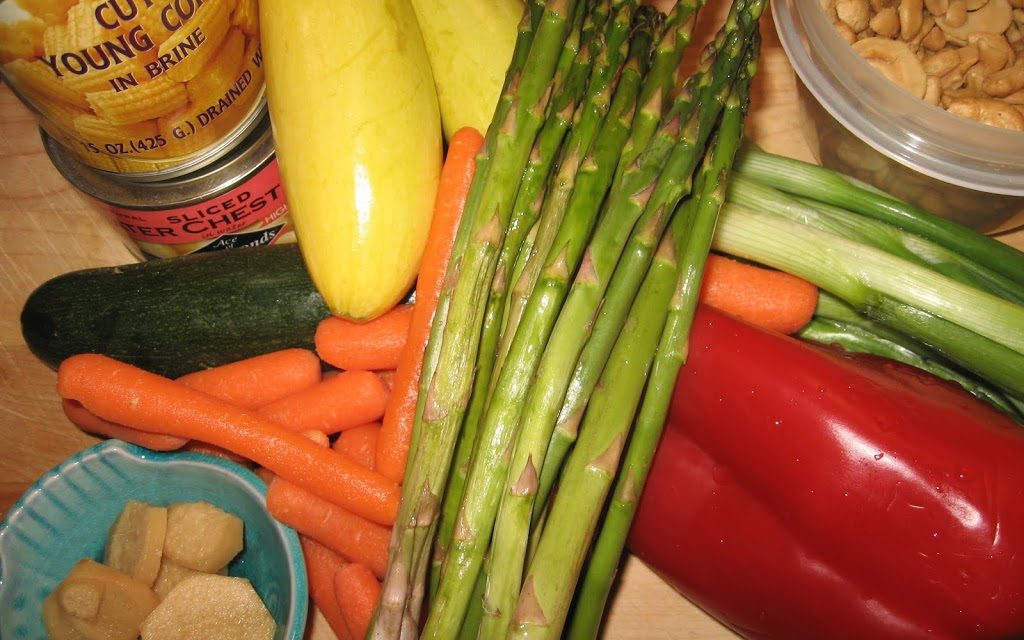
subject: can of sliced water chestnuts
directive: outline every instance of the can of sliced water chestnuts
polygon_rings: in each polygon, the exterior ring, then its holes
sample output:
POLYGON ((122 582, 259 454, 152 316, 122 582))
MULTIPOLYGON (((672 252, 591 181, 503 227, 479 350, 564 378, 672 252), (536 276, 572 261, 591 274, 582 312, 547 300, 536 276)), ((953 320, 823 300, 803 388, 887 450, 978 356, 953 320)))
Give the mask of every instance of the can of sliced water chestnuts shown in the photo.
POLYGON ((168 180, 137 182, 120 175, 97 170, 87 165, 43 131, 43 145, 52 162, 62 176, 104 210, 132 241, 140 258, 163 258, 249 246, 258 246, 295 241, 274 149, 269 119, 265 116, 248 136, 223 157, 195 172, 168 180))

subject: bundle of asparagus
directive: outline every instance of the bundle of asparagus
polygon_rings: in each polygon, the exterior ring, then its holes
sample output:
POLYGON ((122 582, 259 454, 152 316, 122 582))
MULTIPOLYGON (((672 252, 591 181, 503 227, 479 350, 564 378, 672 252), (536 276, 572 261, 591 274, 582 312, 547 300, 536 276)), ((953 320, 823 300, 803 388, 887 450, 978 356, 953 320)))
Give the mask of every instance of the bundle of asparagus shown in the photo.
POLYGON ((679 0, 667 15, 631 0, 530 0, 498 105, 485 139, 425 355, 417 419, 382 598, 371 635, 375 637, 540 637, 595 636, 636 503, 664 421, 678 369, 686 358, 686 345, 703 269, 742 134, 750 86, 760 50, 758 27, 765 0, 733 0, 726 20, 688 77, 678 71, 704 0, 679 0))

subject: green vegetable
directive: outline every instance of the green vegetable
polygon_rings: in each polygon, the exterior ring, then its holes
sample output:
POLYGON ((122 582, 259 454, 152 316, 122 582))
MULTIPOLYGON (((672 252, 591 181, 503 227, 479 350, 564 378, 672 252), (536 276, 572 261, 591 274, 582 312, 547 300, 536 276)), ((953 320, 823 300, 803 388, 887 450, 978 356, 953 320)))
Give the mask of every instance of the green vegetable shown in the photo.
POLYGON ((915 336, 948 359, 987 380, 1011 396, 1024 397, 1024 307, 982 289, 978 289, 869 245, 767 213, 755 212, 734 203, 725 207, 715 239, 715 247, 727 253, 787 271, 810 281, 839 298, 867 317, 904 334, 915 336))
POLYGON ((32 353, 52 368, 72 354, 98 352, 170 377, 287 347, 312 348, 316 324, 330 313, 311 281, 296 245, 276 245, 155 260, 121 266, 83 270, 60 275, 42 284, 27 298, 20 317, 23 336, 32 353))
POLYGON ((485 171, 476 173, 453 249, 452 282, 441 291, 424 363, 423 380, 429 381, 421 396, 409 468, 403 484, 403 495, 416 497, 403 499, 395 526, 395 543, 383 589, 384 594, 372 632, 375 637, 398 637, 403 629, 414 634, 440 510, 441 494, 448 478, 450 463, 473 384, 473 367, 478 351, 487 293, 494 276, 503 233, 507 227, 519 182, 540 127, 550 95, 548 90, 572 21, 574 1, 549 1, 533 32, 529 50, 520 68, 513 63, 508 72, 507 95, 500 100, 498 110, 506 114, 492 123, 485 143, 489 157, 485 171))
POLYGON ((737 171, 743 175, 773 186, 784 192, 803 196, 857 213, 868 218, 879 220, 934 242, 966 257, 1020 284, 1024 284, 1024 253, 991 237, 968 231, 960 224, 931 214, 865 185, 852 178, 820 166, 765 152, 750 145, 737 161, 737 171))
MULTIPOLYGON (((632 0, 591 1, 549 0, 539 21, 530 23, 530 52, 510 64, 506 95, 488 132, 487 164, 474 180, 427 349, 412 450, 373 638, 415 632, 416 621, 424 619, 423 638, 553 636, 563 630, 576 581, 616 472, 617 455, 607 457, 607 482, 581 483, 572 472, 558 473, 558 502, 576 504, 567 520, 535 508, 540 467, 575 364, 605 303, 614 295, 619 311, 604 331, 612 354, 593 359, 588 379, 604 381, 592 391, 597 413, 583 420, 594 428, 576 449, 587 456, 607 414, 622 446, 626 440, 676 287, 676 245, 684 232, 673 233, 654 256, 669 224, 694 225, 693 240, 686 240, 686 264, 700 267, 706 257, 728 170, 739 141, 747 83, 736 80, 757 55, 756 36, 763 0, 735 0, 725 26, 684 87, 676 71, 700 0, 679 2, 671 15, 662 15, 632 0), (556 157, 548 143, 562 136, 564 100, 589 55, 591 68, 586 87, 556 157), (695 215, 673 223, 678 208, 689 196, 702 159, 709 163, 695 215), (732 92, 729 142, 705 160, 705 152, 732 92), (611 349, 631 307, 638 330, 622 331, 623 341, 611 349), (563 53, 582 43, 572 64, 563 53), (424 579, 427 565, 435 567, 430 580, 424 579), (429 591, 430 610, 420 610, 429 591), (537 562, 542 554, 558 561, 537 562)), ((685 334, 700 268, 688 272, 688 293, 680 296, 672 335, 685 334)))

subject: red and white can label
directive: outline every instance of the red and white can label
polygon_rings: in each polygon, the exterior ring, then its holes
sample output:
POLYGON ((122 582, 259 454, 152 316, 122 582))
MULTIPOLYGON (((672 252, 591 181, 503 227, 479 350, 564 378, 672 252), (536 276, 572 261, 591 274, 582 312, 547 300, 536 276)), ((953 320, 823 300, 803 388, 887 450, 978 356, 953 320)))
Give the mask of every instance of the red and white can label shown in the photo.
POLYGON ((145 254, 154 257, 170 257, 203 251, 272 244, 294 236, 288 223, 288 207, 284 194, 277 162, 273 160, 249 179, 237 186, 205 201, 182 207, 158 210, 141 210, 110 206, 106 207, 117 223, 145 254))

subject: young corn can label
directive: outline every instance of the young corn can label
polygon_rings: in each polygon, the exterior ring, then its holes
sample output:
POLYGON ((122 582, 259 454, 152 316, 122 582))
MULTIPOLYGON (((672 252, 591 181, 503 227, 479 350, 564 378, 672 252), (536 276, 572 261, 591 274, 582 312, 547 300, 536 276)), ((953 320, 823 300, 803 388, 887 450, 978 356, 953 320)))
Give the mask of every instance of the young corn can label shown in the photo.
POLYGON ((264 98, 257 0, 0 0, 0 74, 22 101, 35 111, 45 131, 90 167, 110 172, 162 178, 194 170, 226 152, 257 120, 264 98))

